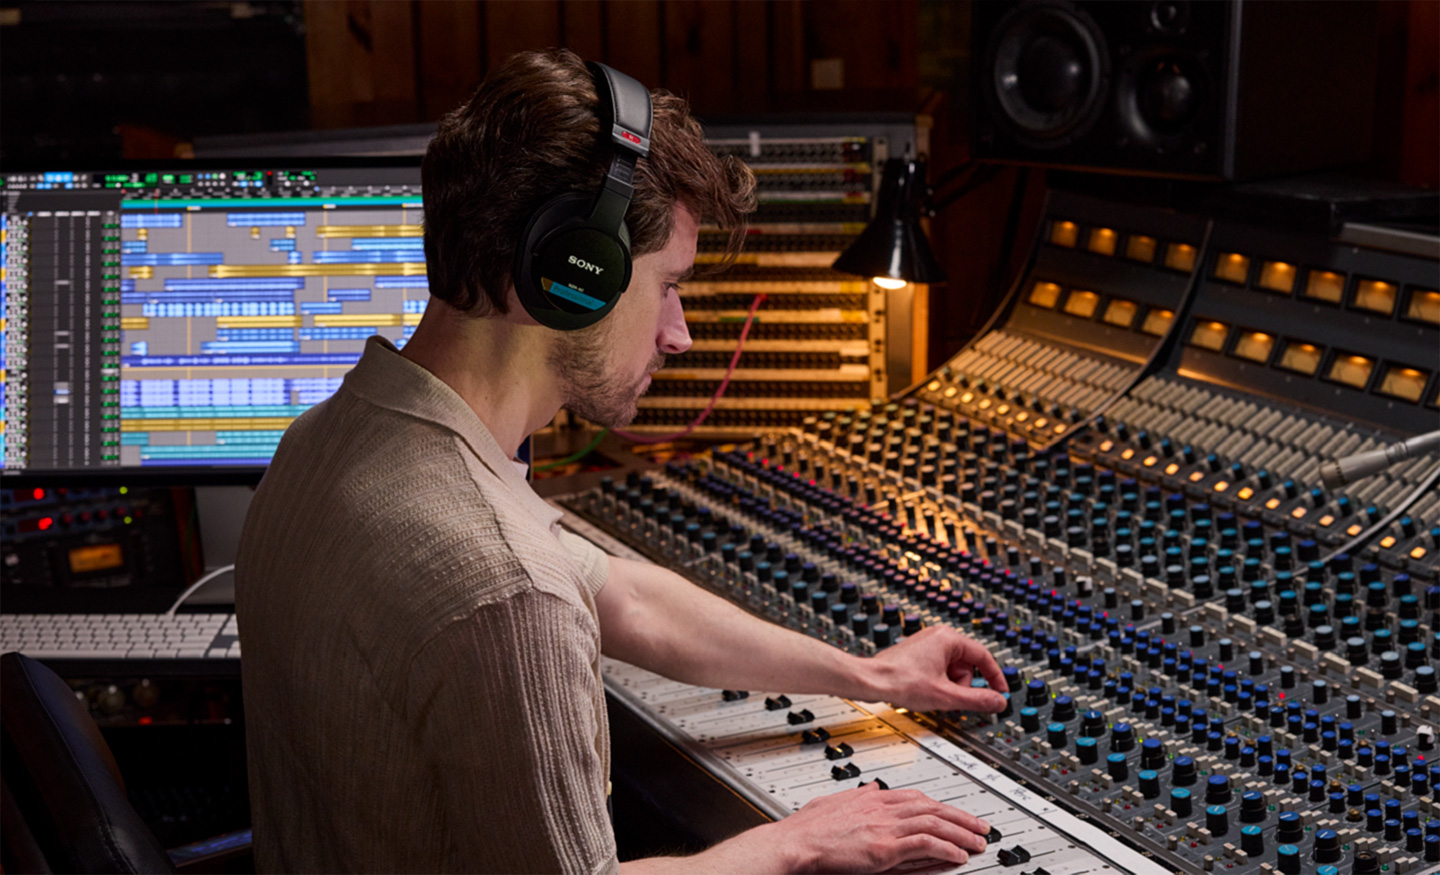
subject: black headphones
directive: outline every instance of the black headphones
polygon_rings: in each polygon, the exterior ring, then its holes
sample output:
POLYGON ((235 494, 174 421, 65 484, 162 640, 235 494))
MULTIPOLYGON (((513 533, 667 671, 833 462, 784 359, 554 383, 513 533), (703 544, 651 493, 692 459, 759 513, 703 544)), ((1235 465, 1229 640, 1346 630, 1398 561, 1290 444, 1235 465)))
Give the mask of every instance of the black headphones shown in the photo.
POLYGON ((512 276, 519 300, 527 312, 542 324, 557 330, 573 330, 593 325, 609 313, 629 284, 632 268, 629 234, 624 219, 634 193, 633 180, 637 158, 648 155, 652 122, 652 108, 649 91, 636 80, 602 64, 587 61, 598 91, 602 144, 607 135, 614 151, 610 166, 599 193, 571 192, 556 196, 541 207, 530 220, 517 250, 512 276))

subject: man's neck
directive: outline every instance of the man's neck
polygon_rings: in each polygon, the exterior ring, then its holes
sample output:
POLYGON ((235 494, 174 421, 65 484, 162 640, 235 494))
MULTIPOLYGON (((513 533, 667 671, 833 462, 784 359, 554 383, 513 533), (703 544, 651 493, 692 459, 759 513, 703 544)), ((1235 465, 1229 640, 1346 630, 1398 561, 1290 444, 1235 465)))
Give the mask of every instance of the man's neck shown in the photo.
POLYGON ((492 318, 469 318, 432 298, 418 327, 401 352, 453 389, 477 415, 502 449, 513 459, 525 437, 551 420, 562 404, 545 357, 547 348, 542 328, 500 316, 492 318))

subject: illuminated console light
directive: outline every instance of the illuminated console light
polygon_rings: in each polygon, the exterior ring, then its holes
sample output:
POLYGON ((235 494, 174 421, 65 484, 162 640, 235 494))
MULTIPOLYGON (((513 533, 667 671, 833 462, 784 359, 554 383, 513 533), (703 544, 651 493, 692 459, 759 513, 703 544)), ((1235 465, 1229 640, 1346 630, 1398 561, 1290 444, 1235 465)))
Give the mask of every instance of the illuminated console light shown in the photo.
POLYGON ((1205 474, 1201 471, 1195 471, 1190 474, 1188 479, 1192 482, 1199 482, 1204 479, 1205 474))
POLYGON ((1148 311, 1141 328, 1142 332, 1155 336, 1162 336, 1167 333, 1174 318, 1174 312, 1170 310, 1155 308, 1148 311))
POLYGON ((1090 252, 1107 256, 1113 256, 1116 250, 1117 236, 1114 230, 1107 228, 1096 228, 1091 231, 1087 246, 1090 252))
POLYGON ((932 392, 939 391, 941 384, 940 380, 933 380, 926 386, 927 390, 932 392))
POLYGON ((1178 471, 1180 466, 1176 463, 1172 463, 1167 465, 1164 471, 1167 476, 1174 476, 1178 471))
POLYGON ((1048 424, 1048 419, 1042 417, 1036 421, 1032 426, 1037 429, 1041 429, 1045 428, 1048 424))
POLYGON ((1325 271, 1310 271, 1304 292, 1305 297, 1332 303, 1339 303, 1343 295, 1345 277, 1337 273, 1325 271))
POLYGON ((1029 304, 1049 309, 1053 309, 1058 301, 1062 288, 1056 283, 1044 281, 1036 281, 1028 298, 1029 304))
POLYGON ((1270 498, 1265 504, 1266 509, 1274 510, 1280 506, 1281 502, 1280 498, 1270 498))
POLYGON ((1059 434, 1063 433, 1066 428, 1064 424, 1058 424, 1053 428, 1054 433, 1059 434))
POLYGON ((1074 222, 1066 221, 1055 221, 1051 227, 1050 242, 1056 245, 1071 248, 1076 245, 1078 237, 1078 227, 1074 222))
POLYGON ((1259 287, 1288 294, 1293 290, 1296 276, 1296 269, 1294 265, 1282 262, 1264 262, 1258 282, 1259 287))
POLYGON ((1128 460, 1132 459, 1135 454, 1134 448, 1126 448, 1121 454, 1121 459, 1128 460))
POLYGON ((1249 486, 1243 488, 1237 493, 1237 497, 1241 500, 1249 500, 1254 494, 1254 490, 1249 486))
POLYGON ((1064 312, 1084 318, 1092 318, 1098 306, 1099 296, 1096 292, 1081 290, 1074 290, 1067 299, 1064 308, 1064 312))
POLYGON ((1217 351, 1223 349, 1229 328, 1225 323, 1214 321, 1202 321, 1196 323, 1192 331, 1189 341, 1191 345, 1217 351))
POLYGON ((1334 517, 1330 514, 1326 514, 1317 521, 1317 525, 1321 527, 1328 527, 1334 523, 1334 517))
POLYGON ((974 394, 971 392, 965 392, 961 397, 961 402, 968 404, 974 400, 974 394))
POLYGON ((1363 531, 1363 527, 1357 523, 1350 526, 1346 529, 1346 535, 1353 537, 1358 535, 1363 531))
POLYGON ((1354 302, 1355 307, 1386 315, 1393 314, 1397 296, 1397 288, 1394 284, 1378 280, 1360 280, 1356 287, 1354 302))
POLYGON ((1010 409, 1009 404, 1001 404, 996 410, 997 415, 1004 415, 1008 413, 1010 409))
POLYGON ((1244 284, 1248 278, 1250 259, 1239 253, 1220 253, 1216 260, 1214 272, 1215 278, 1238 284, 1244 284))
POLYGON ((1303 507, 1297 507, 1292 510, 1291 515, 1294 519, 1301 519, 1305 517, 1307 513, 1307 509, 1303 507))
POLYGON ((1440 327, 1440 292, 1416 289, 1411 292, 1405 313, 1406 318, 1427 322, 1440 327))
POLYGON ((1390 549, 1397 543, 1397 539, 1393 536, 1386 535, 1379 543, 1382 549, 1390 549))
POLYGON ((1025 411, 1021 411, 1015 418, 1017 422, 1025 422, 1029 418, 1029 414, 1025 411))
POLYGON ((1135 303, 1125 300, 1116 298, 1111 300, 1107 306, 1103 318, 1106 323, 1124 328, 1128 328, 1133 324, 1138 308, 1135 303))
POLYGON ((1377 391, 1380 393, 1412 402, 1419 401, 1428 378, 1426 373, 1412 368, 1400 367, 1389 367, 1377 391))
POLYGON ((1221 480, 1214 484, 1213 488, 1215 492, 1220 493, 1227 491, 1230 486, 1229 482, 1221 480))
POLYGON ((1100 452, 1107 453, 1112 450, 1114 445, 1113 441, 1107 440, 1101 443, 1099 447, 1100 452))
POLYGON ((1152 455, 1147 457, 1143 460, 1142 465, 1146 467, 1152 467, 1158 463, 1158 458, 1152 455))
POLYGON ((1357 388, 1364 388, 1369 379, 1374 367, 1374 361, 1364 356, 1354 355, 1337 355, 1331 365, 1328 375, 1329 379, 1357 388))
POLYGON ((1148 263, 1153 261, 1157 247, 1157 242, 1155 238, 1142 235, 1131 235, 1127 241, 1125 254, 1127 259, 1148 263))
POLYGON ((987 409, 992 406, 993 402, 990 398, 985 398, 980 401, 978 405, 980 409, 987 409))
POLYGON ((1172 243, 1167 247, 1164 263, 1167 268, 1184 272, 1190 272, 1194 270, 1197 251, 1195 247, 1181 243, 1172 243))
POLYGON ((1238 357, 1261 363, 1268 362, 1274 343, 1274 338, 1267 333, 1251 331, 1241 333, 1234 349, 1234 354, 1238 357))
POLYGON ((1427 556, 1427 550, 1422 546, 1417 546, 1410 551, 1409 556, 1413 559, 1418 560, 1423 559, 1426 554, 1427 556))
POLYGON ((946 388, 945 392, 943 393, 945 398, 952 398, 958 393, 958 389, 953 386, 946 388))

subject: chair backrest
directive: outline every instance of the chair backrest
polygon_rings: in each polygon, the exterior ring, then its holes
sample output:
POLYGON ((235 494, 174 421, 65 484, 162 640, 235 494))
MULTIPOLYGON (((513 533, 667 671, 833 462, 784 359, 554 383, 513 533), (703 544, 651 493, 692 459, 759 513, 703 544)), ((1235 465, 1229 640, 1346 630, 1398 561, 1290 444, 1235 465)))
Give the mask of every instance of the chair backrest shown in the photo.
POLYGON ((6 872, 44 871, 40 863, 57 872, 99 873, 176 872, 169 855, 128 801, 125 785, 109 748, 87 710, 67 684, 49 668, 16 652, 0 656, 0 776, 3 780, 5 821, 0 839, 6 872))

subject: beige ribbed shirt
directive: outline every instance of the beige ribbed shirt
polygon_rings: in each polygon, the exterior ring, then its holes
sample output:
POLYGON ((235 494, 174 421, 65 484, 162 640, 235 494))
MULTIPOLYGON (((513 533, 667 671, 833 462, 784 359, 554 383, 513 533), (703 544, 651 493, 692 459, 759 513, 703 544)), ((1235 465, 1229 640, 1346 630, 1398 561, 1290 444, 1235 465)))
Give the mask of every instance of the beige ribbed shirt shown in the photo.
POLYGON ((559 513, 537 497, 471 409, 448 386, 374 337, 335 396, 304 414, 288 429, 249 510, 236 563, 236 606, 241 633, 249 774, 257 865, 261 871, 351 872, 356 871, 612 871, 618 867, 604 796, 609 770, 609 738, 599 666, 600 638, 594 598, 609 573, 608 559, 597 547, 558 528, 559 513))

